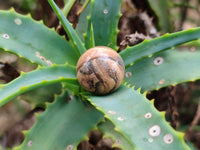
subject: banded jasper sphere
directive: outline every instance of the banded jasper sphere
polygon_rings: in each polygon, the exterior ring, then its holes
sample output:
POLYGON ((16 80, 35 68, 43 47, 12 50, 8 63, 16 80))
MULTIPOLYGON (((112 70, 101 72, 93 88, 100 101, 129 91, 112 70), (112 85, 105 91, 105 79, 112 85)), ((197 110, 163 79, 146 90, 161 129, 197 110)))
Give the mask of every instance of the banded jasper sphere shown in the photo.
POLYGON ((77 72, 77 77, 79 82, 82 86, 84 89, 97 95, 104 95, 110 93, 114 91, 120 86, 122 82, 124 77, 125 69, 123 61, 119 54, 111 48, 102 46, 98 46, 88 50, 84 53, 83 54, 78 61, 76 70, 77 72))

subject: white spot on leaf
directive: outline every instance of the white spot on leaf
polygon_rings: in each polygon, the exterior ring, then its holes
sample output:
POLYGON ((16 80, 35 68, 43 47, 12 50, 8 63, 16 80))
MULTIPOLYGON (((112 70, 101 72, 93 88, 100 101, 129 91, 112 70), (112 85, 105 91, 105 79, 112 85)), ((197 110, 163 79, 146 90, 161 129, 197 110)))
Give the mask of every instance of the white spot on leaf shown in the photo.
POLYGON ((29 142, 28 140, 27 146, 30 147, 32 146, 33 142, 31 139, 29 142))
POLYGON ((66 150, 73 150, 73 145, 68 145, 66 148, 66 150))
POLYGON ((157 65, 161 65, 164 61, 163 57, 158 57, 154 59, 154 64, 157 65))
POLYGON ((17 25, 21 25, 22 24, 22 20, 20 18, 16 18, 14 21, 17 25))
POLYGON ((116 118, 120 121, 124 121, 124 118, 120 117, 116 118))
POLYGON ((161 131, 161 129, 159 125, 153 125, 151 128, 150 127, 148 132, 150 136, 155 137, 160 135, 161 131))
POLYGON ((149 138, 148 141, 150 143, 154 142, 153 141, 153 138, 149 138))
POLYGON ((163 141, 167 144, 171 144, 173 142, 174 138, 172 134, 167 134, 163 137, 163 141))
POLYGON ((114 111, 109 110, 108 113, 114 115, 117 113, 114 111))
POLYGON ((41 55, 40 54, 37 50, 35 53, 37 57, 41 55))
POLYGON ((36 56, 42 60, 43 61, 47 60, 38 52, 35 52, 36 56))
POLYGON ((108 14, 108 10, 106 9, 105 8, 103 12, 105 13, 103 14, 108 14))
POLYGON ((52 66, 53 65, 51 61, 50 60, 46 60, 46 64, 47 62, 48 66, 52 66))
POLYGON ((149 112, 145 114, 145 118, 149 119, 150 118, 152 117, 152 114, 149 112))
POLYGON ((46 63, 47 63, 48 67, 49 66, 53 65, 51 61, 49 60, 48 60, 37 51, 36 50, 35 54, 37 57, 46 63))
POLYGON ((160 85, 164 84, 165 80, 163 79, 162 79, 157 83, 160 85))
POLYGON ((3 35, 2 33, 2 37, 5 39, 9 39, 10 38, 8 34, 4 33, 3 35))
POLYGON ((125 75, 127 78, 131 77, 132 75, 132 73, 130 72, 126 72, 125 75))

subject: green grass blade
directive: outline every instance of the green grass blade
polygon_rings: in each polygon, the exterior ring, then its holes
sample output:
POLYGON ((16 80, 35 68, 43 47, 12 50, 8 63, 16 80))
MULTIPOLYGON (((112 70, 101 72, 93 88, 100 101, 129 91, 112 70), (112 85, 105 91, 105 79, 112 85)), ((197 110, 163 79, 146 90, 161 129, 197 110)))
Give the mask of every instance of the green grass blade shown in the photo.
POLYGON ((182 31, 175 33, 170 34, 166 34, 162 36, 148 41, 146 40, 143 42, 135 46, 131 47, 128 48, 121 52, 120 53, 120 54, 124 61, 126 68, 132 65, 138 61, 146 57, 150 57, 156 53, 166 50, 175 46, 178 45, 200 38, 200 27, 196 28, 193 28, 188 30, 182 31))
POLYGON ((86 36, 85 40, 85 44, 87 48, 91 48, 89 46, 90 42, 90 38, 91 24, 92 24, 94 32, 94 37, 96 46, 106 46, 110 47, 114 49, 117 49, 116 44, 117 46, 117 35, 118 31, 117 26, 118 28, 118 23, 120 15, 121 0, 93 0, 92 3, 90 17, 89 15, 88 27, 86 36))
POLYGON ((67 34, 72 42, 72 43, 75 48, 77 52, 78 54, 79 52, 79 56, 85 52, 86 50, 76 32, 73 28, 69 22, 63 14, 62 12, 58 7, 53 0, 48 0, 49 3, 54 11, 61 22, 61 23, 67 34))
POLYGON ((33 127, 28 131, 25 132, 25 141, 15 150, 75 150, 80 141, 84 139, 87 139, 87 135, 89 131, 95 128, 97 123, 101 121, 103 117, 102 113, 93 108, 88 108, 82 103, 81 98, 75 97, 68 102, 69 96, 67 91, 60 96, 56 97, 55 103, 49 104, 45 112, 37 116, 37 120, 33 127))
POLYGON ((118 132, 113 128, 115 128, 111 121, 107 120, 104 122, 102 121, 98 126, 98 130, 103 133, 103 137, 105 138, 108 137, 106 138, 111 138, 114 142, 115 143, 111 146, 114 147, 121 148, 123 150, 134 150, 135 148, 131 143, 127 143, 129 142, 118 132))
POLYGON ((46 66, 48 65, 48 62, 59 64, 65 64, 66 62, 72 65, 76 65, 78 59, 78 55, 73 48, 64 38, 59 36, 55 31, 46 27, 43 23, 35 21, 29 16, 26 16, 18 14, 13 10, 7 11, 0 10, 0 21, 1 19, 0 28, 0 49, 6 50, 19 56, 27 59, 34 63, 46 66))
POLYGON ((170 13, 170 2, 172 1, 166 0, 148 0, 149 3, 151 7, 154 11, 158 17, 159 19, 159 24, 161 28, 161 30, 163 33, 170 32, 171 32, 173 28, 172 28, 173 26, 172 25, 170 13))
POLYGON ((185 50, 181 50, 175 49, 162 52, 150 58, 145 59, 138 62, 132 66, 126 69, 127 74, 130 74, 130 76, 125 76, 124 81, 128 83, 126 84, 131 84, 131 86, 135 85, 135 88, 139 88, 141 87, 142 92, 147 91, 149 91, 161 88, 166 86, 173 85, 189 81, 193 81, 199 79, 200 79, 200 68, 199 70, 200 62, 200 47, 194 52, 192 52, 187 49, 185 50), (157 63, 156 60, 158 60, 163 61, 158 63, 157 63))
POLYGON ((112 121, 115 126, 115 129, 123 135, 129 142, 134 144, 137 149, 142 150, 146 150, 150 148, 154 150, 168 150, 172 149, 181 150, 187 150, 189 149, 185 143, 183 138, 183 134, 176 131, 165 121, 164 117, 164 113, 158 112, 150 101, 145 98, 145 96, 136 91, 131 88, 125 86, 121 86, 117 91, 109 95, 105 96, 89 96, 88 99, 94 106, 105 114, 105 117, 112 121))
POLYGON ((72 67, 68 65, 62 65, 60 66, 56 65, 50 66, 52 67, 39 68, 31 72, 27 73, 23 73, 16 79, 7 84, 3 85, 0 86, 0 106, 1 106, 6 103, 13 98, 27 91, 29 91, 35 88, 63 81, 71 82, 75 82, 77 80, 76 77, 76 72, 75 67, 72 67))

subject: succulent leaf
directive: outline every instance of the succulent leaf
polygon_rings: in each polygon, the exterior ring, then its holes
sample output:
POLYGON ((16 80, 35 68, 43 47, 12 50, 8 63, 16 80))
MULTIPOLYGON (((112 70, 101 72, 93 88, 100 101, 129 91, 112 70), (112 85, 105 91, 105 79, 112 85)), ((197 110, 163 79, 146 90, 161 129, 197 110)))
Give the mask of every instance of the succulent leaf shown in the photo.
POLYGON ((69 100, 70 95, 68 95, 68 92, 65 92, 61 95, 56 97, 56 101, 48 106, 45 112, 37 116, 37 120, 33 127, 29 131, 25 133, 25 140, 20 146, 15 149, 18 150, 61 150, 75 150, 80 141, 84 139, 87 139, 87 135, 90 130, 94 129, 97 123, 103 119, 103 115, 93 107, 88 108, 82 103, 81 99, 75 96, 69 100))
POLYGON ((121 86, 117 91, 109 95, 105 96, 89 96, 88 99, 94 106, 105 114, 105 117, 112 121, 115 126, 115 129, 119 132, 126 138, 129 143, 133 143, 136 149, 145 150, 150 148, 153 149, 158 149, 167 150, 171 149, 182 150, 189 150, 188 146, 184 143, 183 134, 176 131, 166 122, 164 117, 162 113, 158 112, 152 104, 152 103, 145 98, 145 96, 136 91, 131 88, 125 86, 121 86))
POLYGON ((107 46, 117 50, 117 46, 116 48, 117 42, 117 37, 118 29, 117 29, 119 17, 120 17, 120 12, 121 0, 100 0, 102 1, 97 0, 93 0, 91 6, 91 12, 90 14, 87 29, 88 27, 85 40, 85 45, 87 49, 91 48, 90 45, 90 37, 91 25, 92 23, 94 33, 95 45, 96 46, 107 46))
POLYGON ((56 94, 60 94, 61 92, 62 85, 59 83, 55 83, 57 84, 53 84, 45 86, 40 87, 35 89, 28 92, 26 92, 17 97, 17 99, 25 100, 26 101, 31 104, 33 108, 38 107, 42 108, 41 107, 45 108, 45 103, 48 102, 53 101, 55 93, 56 94))
POLYGON ((39 68, 31 72, 27 73, 23 73, 16 79, 7 84, 1 86, 0 89, 0 106, 1 106, 6 103, 13 98, 27 91, 29 91, 35 88, 51 84, 64 81, 76 84, 77 83, 75 67, 72 67, 68 65, 55 65, 55 66, 39 68))
MULTIPOLYGON (((37 121, 33 128, 25 133, 25 140, 17 149, 45 149, 51 150, 58 149, 68 150, 75 149, 79 142, 86 138, 88 132, 97 126, 105 135, 115 140, 115 146, 125 149, 161 149, 166 150, 170 149, 185 150, 189 149, 185 143, 183 138, 183 134, 176 131, 166 122, 164 113, 157 111, 154 106, 153 99, 151 102, 146 99, 145 94, 141 94, 139 90, 135 91, 132 86, 137 88, 141 87, 142 92, 161 88, 161 87, 198 79, 200 78, 200 71, 198 71, 200 51, 190 52, 173 50, 169 50, 169 48, 200 38, 200 28, 196 28, 171 34, 167 34, 152 40, 146 40, 142 43, 126 49, 120 53, 126 65, 126 75, 124 81, 129 87, 122 85, 118 90, 111 94, 104 96, 95 96, 82 90, 77 80, 75 66, 80 55, 88 48, 99 45, 103 46, 107 46, 117 50, 117 26, 120 15, 120 8, 122 0, 93 0, 88 6, 83 17, 83 21, 89 13, 88 20, 84 23, 80 21, 80 26, 87 24, 85 27, 78 27, 79 35, 86 31, 85 42, 86 49, 81 41, 84 41, 83 37, 79 38, 77 33, 57 6, 53 0, 47 0, 50 4, 60 20, 70 39, 70 44, 63 38, 58 35, 54 31, 44 27, 41 23, 34 21, 28 16, 23 16, 16 13, 12 10, 8 11, 0 11, 0 48, 18 55, 42 66, 49 66, 47 67, 40 67, 33 71, 28 73, 22 73, 21 76, 7 84, 0 86, 0 106, 6 103, 13 98, 23 93, 39 87, 43 87, 50 84, 58 83, 62 83, 63 87, 71 91, 76 95, 81 95, 97 108, 96 109, 85 101, 82 101, 82 97, 73 96, 64 90, 63 94, 56 97, 56 101, 47 106, 46 111, 42 114, 37 116, 37 121), (100 124, 97 124, 105 118, 111 120, 100 124), (167 73, 165 68, 170 68, 167 73), (66 65, 55 65, 67 63, 66 65), (177 66, 179 70, 177 73, 177 66)), ((162 20, 163 29, 168 31, 163 24, 168 20, 162 20)), ((165 13, 160 15, 166 15, 165 13)))
POLYGON ((141 92, 155 90, 160 89, 160 88, 185 82, 192 81, 200 79, 200 72, 199 68, 200 64, 199 61, 200 55, 200 51, 199 47, 195 52, 191 52, 188 48, 184 48, 180 49, 176 48, 172 50, 171 49, 157 54, 150 58, 147 58, 136 63, 132 66, 127 68, 126 70, 126 74, 124 80, 126 82, 132 86, 135 86, 136 89, 141 87, 141 92))
POLYGON ((46 27, 41 23, 33 20, 30 16, 26 16, 18 14, 13 10, 7 11, 0 10, 0 21, 1 19, 0 28, 0 48, 9 52, 14 53, 19 56, 25 58, 34 63, 45 66, 50 65, 53 63, 60 64, 65 64, 66 62, 72 65, 76 65, 78 59, 78 55, 75 51, 73 47, 63 38, 58 35, 55 31, 50 29, 46 27))
POLYGON ((166 34, 162 36, 148 41, 146 40, 143 42, 135 46, 127 48, 128 49, 123 50, 120 54, 124 61, 126 67, 128 67, 132 65, 138 61, 146 57, 150 57, 155 54, 159 52, 163 51, 178 45, 195 40, 200 38, 200 27, 196 27, 198 28, 192 28, 188 30, 178 32, 170 34, 166 34))
POLYGON ((131 144, 133 143, 128 143, 128 142, 120 133, 115 130, 115 126, 112 123, 112 122, 106 119, 105 123, 103 120, 100 124, 99 122, 98 128, 103 134, 104 139, 106 137, 111 138, 114 142, 113 147, 117 147, 122 149, 123 150, 133 150, 135 149, 133 145, 131 144))

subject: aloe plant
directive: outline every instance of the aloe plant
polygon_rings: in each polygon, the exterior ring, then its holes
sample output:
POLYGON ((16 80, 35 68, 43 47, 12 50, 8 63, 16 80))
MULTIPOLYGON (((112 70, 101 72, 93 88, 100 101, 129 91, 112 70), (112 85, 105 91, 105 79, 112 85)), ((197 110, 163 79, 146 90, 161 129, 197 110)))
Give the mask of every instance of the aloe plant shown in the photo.
POLYGON ((53 0, 48 0, 70 39, 69 41, 58 35, 55 31, 44 26, 42 22, 34 21, 29 15, 25 16, 17 13, 13 10, 5 11, 0 10, 0 48, 5 51, 13 53, 38 65, 38 68, 33 71, 26 73, 21 72, 19 77, 7 84, 1 84, 0 89, 0 106, 4 105, 17 96, 37 88, 56 83, 62 83, 62 94, 55 96, 54 102, 50 103, 46 103, 45 111, 41 114, 36 114, 37 120, 33 127, 29 130, 24 132, 25 138, 22 144, 16 147, 15 149, 25 150, 30 149, 67 150, 76 149, 78 144, 83 140, 87 138, 87 134, 94 129, 99 129, 105 137, 109 137, 114 141, 114 145, 122 149, 160 149, 167 150, 171 149, 182 150, 190 149, 184 141, 184 134, 173 129, 165 119, 165 112, 159 112, 154 106, 154 100, 149 101, 146 97, 147 92, 167 86, 174 85, 184 82, 196 80, 200 78, 199 64, 198 60, 200 56, 199 50, 195 52, 179 51, 177 46, 200 38, 200 28, 195 28, 188 30, 161 36, 152 40, 147 40, 133 47, 128 47, 119 53, 123 59, 125 64, 126 70, 124 81, 118 90, 108 95, 102 96, 97 96, 83 90, 78 82, 76 75, 76 64, 79 58, 88 48, 99 45, 103 46, 107 46, 117 50, 117 26, 120 15, 121 0, 92 0, 81 14, 78 25, 75 31, 53 0))

